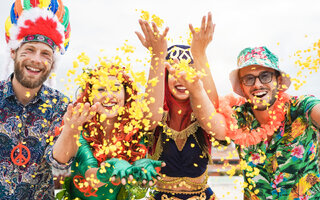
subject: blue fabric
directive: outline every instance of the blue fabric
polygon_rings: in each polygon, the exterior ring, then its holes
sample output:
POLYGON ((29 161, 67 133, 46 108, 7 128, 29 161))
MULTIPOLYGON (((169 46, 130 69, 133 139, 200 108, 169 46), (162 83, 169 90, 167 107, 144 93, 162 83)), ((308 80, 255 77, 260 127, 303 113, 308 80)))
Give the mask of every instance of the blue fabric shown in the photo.
POLYGON ((191 55, 190 48, 190 46, 186 45, 174 45, 170 47, 167 50, 166 60, 171 60, 169 59, 175 60, 173 59, 178 59, 179 61, 183 59, 186 60, 190 59, 190 63, 188 64, 192 64, 194 63, 193 59, 191 55))
MULTIPOLYGON (((170 193, 160 192, 155 191, 154 194, 153 198, 156 200, 160 200, 164 199, 160 197, 162 197, 162 195, 166 195, 168 198, 169 200, 171 197, 175 198, 184 199, 188 199, 193 197, 193 199, 196 195, 198 198, 201 194, 202 193, 186 194, 174 194, 170 193)), ((206 198, 206 200, 213 200, 215 199, 213 195, 214 194, 211 188, 207 188, 204 192, 205 192, 206 198)))
MULTIPOLYGON (((0 81, 0 174, 0 199, 54 199, 54 185, 52 171, 52 165, 57 168, 67 169, 71 163, 61 164, 54 160, 52 156, 52 145, 55 141, 54 132, 55 127, 60 125, 64 113, 68 102, 67 98, 59 92, 46 86, 42 86, 36 97, 25 106, 20 103, 15 96, 12 86, 11 80, 13 76, 12 75, 5 81, 0 81), (21 141, 30 151, 30 160, 23 166, 18 166, 14 164, 11 158, 11 152, 21 141)), ((27 158, 27 151, 23 150, 22 153, 27 158)), ((14 151, 13 157, 17 156, 18 152, 14 151)))
MULTIPOLYGON (((195 139, 193 135, 190 135, 187 140, 182 150, 183 151, 179 151, 173 139, 170 139, 163 144, 163 150, 159 160, 166 162, 166 166, 161 168, 160 174, 161 173, 171 177, 192 177, 192 178, 201 176, 205 172, 207 168, 208 162, 208 157, 202 157, 203 153, 200 147, 195 139), (194 147, 191 147, 191 144, 194 144, 194 147), (197 163, 197 166, 193 165, 197 163)), ((199 127, 197 131, 203 131, 199 127)), ((166 140, 161 140, 164 141, 166 140)))

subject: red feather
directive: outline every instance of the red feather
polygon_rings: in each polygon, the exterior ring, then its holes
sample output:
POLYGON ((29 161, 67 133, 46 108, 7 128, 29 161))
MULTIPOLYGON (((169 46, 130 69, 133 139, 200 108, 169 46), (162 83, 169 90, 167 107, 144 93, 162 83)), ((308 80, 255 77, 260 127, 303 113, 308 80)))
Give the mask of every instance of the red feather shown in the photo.
POLYGON ((56 43, 60 48, 63 41, 63 38, 59 31, 57 29, 57 22, 52 19, 46 18, 48 19, 44 19, 41 17, 34 22, 30 21, 32 20, 26 20, 25 22, 25 26, 27 27, 22 27, 18 36, 17 37, 18 40, 20 40, 27 36, 28 35, 33 35, 38 34, 43 35, 48 37, 56 43))
POLYGON ((30 2, 32 6, 33 7, 37 7, 39 3, 39 0, 31 0, 30 2))

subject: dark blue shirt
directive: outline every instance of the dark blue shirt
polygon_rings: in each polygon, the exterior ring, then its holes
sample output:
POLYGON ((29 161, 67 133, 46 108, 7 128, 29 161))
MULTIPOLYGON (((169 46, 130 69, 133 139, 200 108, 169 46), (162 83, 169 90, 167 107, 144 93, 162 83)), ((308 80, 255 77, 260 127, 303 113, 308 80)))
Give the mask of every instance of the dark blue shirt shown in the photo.
POLYGON ((54 185, 52 171, 52 166, 61 169, 65 169, 69 167, 70 163, 61 164, 52 158, 52 146, 57 138, 54 133, 54 128, 60 124, 68 103, 68 98, 58 91, 43 85, 35 97, 25 106, 18 101, 14 93, 12 85, 12 81, 13 74, 5 81, 0 81, 0 199, 54 199, 54 185), (30 160, 25 163, 29 156, 30 160), (16 163, 24 164, 19 166, 16 163))

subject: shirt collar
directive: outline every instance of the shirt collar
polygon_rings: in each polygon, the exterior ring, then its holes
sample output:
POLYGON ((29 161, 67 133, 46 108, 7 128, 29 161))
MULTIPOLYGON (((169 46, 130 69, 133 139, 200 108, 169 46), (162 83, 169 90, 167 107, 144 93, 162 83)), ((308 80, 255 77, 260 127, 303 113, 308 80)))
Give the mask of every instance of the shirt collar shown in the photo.
POLYGON ((7 79, 4 83, 4 97, 5 99, 11 97, 11 96, 15 96, 13 89, 12 83, 13 73, 7 78, 7 79))
MULTIPOLYGON (((43 85, 42 86, 35 97, 30 101, 30 103, 34 103, 38 101, 40 98, 44 103, 49 97, 49 88, 47 86, 43 85)), ((4 83, 4 91, 7 91, 4 94, 4 98, 8 98, 12 96, 16 96, 15 95, 12 84, 13 72, 4 83)))

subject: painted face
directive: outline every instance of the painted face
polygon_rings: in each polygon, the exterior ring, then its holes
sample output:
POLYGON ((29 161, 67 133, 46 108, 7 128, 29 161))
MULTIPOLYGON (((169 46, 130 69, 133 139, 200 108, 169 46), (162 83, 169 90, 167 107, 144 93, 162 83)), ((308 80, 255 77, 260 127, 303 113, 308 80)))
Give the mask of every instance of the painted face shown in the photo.
MULTIPOLYGON (((124 87, 115 76, 108 76, 108 83, 106 87, 104 84, 94 85, 92 91, 92 95, 94 95, 93 102, 93 104, 98 102, 102 103, 100 108, 98 108, 98 113, 101 115, 105 115, 107 120, 108 119, 109 119, 117 117, 121 108, 123 108, 125 104, 125 91, 124 87)), ((101 80, 101 78, 100 77, 101 83, 102 83, 106 81, 107 80, 101 80)))
POLYGON ((40 86, 45 82, 49 75, 52 69, 53 63, 53 50, 47 45, 43 43, 39 42, 30 42, 24 44, 17 50, 11 52, 11 56, 14 61, 14 76, 21 85, 27 88, 32 89, 36 88, 40 86))
POLYGON ((168 80, 168 84, 169 90, 175 99, 179 101, 186 101, 189 97, 189 91, 180 83, 176 80, 173 76, 169 75, 168 80))
POLYGON ((252 65, 239 70, 239 74, 241 87, 245 96, 250 102, 254 109, 262 111, 266 109, 274 104, 276 100, 276 96, 278 92, 278 87, 280 82, 281 76, 276 77, 275 70, 268 68, 256 65, 252 65))

